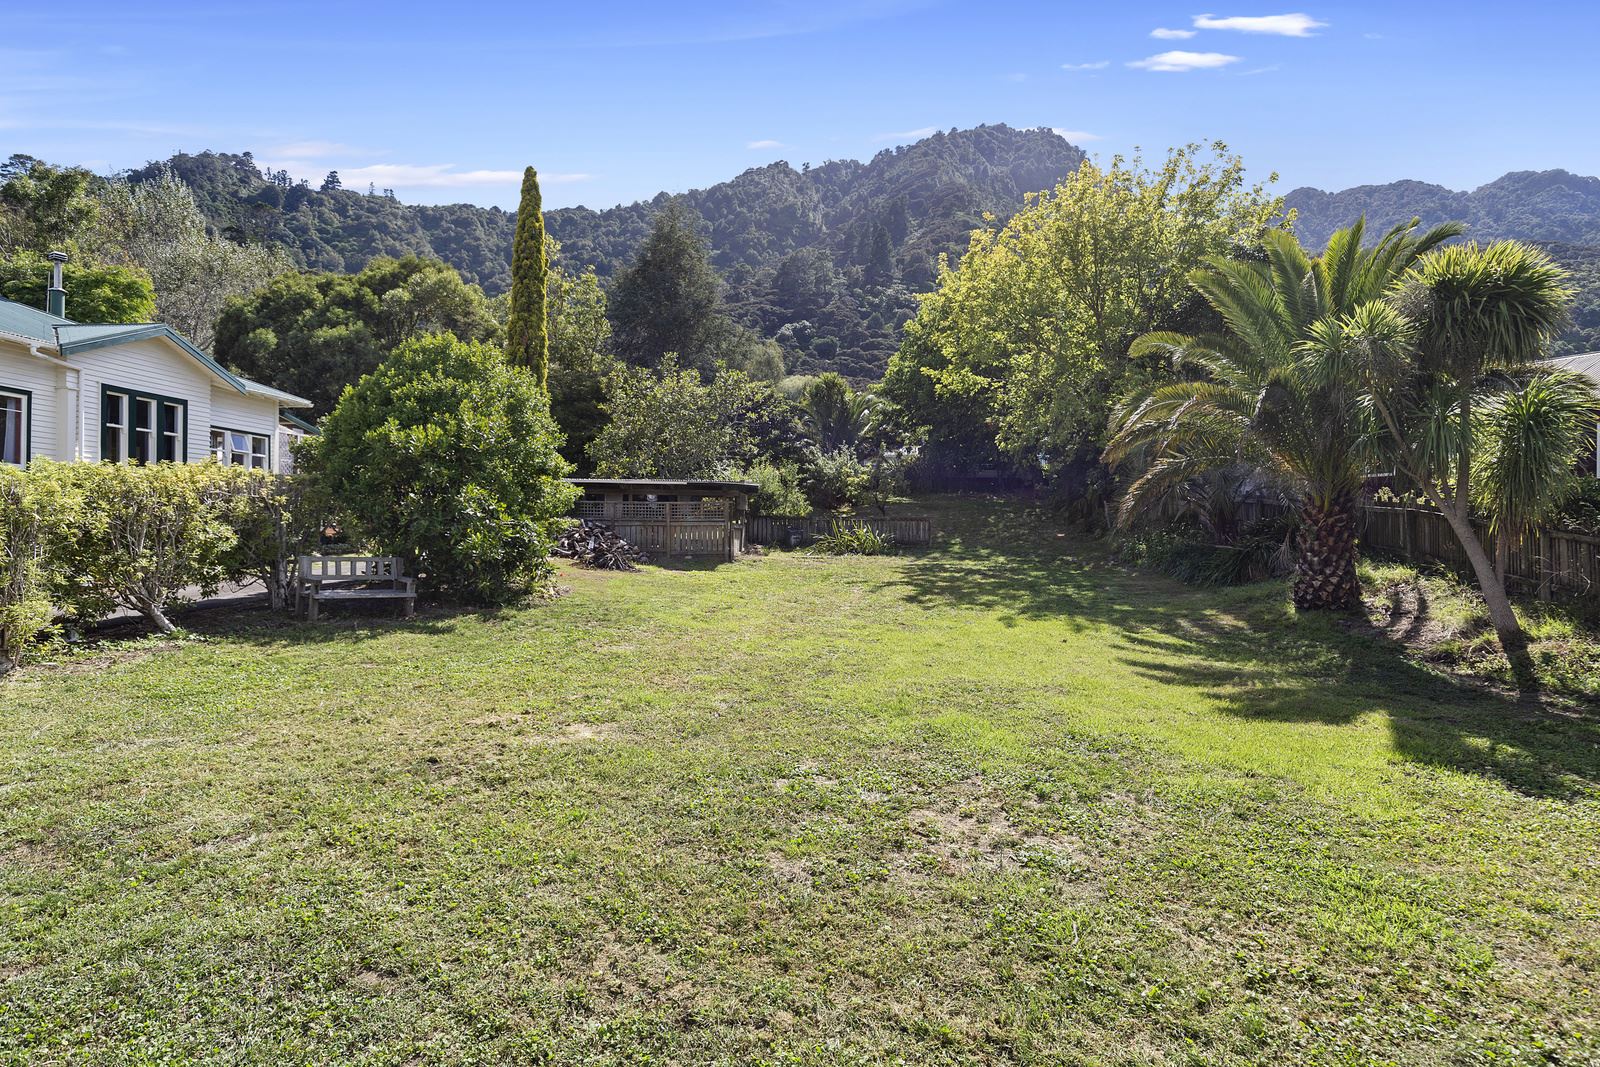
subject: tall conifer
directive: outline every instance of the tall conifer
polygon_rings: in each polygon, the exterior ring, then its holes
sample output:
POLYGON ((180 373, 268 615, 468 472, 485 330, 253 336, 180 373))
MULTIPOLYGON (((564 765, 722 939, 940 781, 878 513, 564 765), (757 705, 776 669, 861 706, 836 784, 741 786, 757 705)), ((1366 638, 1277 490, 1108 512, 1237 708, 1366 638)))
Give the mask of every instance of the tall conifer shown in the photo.
POLYGON ((513 364, 526 367, 542 389, 547 389, 549 354, 546 294, 548 267, 542 211, 542 200, 535 167, 528 166, 524 174, 513 249, 511 307, 508 325, 506 350, 508 358, 513 364))

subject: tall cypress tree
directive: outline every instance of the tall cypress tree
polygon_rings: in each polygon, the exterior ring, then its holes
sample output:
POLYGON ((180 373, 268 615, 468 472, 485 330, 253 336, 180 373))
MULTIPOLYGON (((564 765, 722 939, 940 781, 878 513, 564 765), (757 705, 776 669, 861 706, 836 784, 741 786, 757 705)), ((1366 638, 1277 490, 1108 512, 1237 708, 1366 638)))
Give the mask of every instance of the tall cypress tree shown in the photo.
POLYGON ((512 261, 511 309, 507 329, 506 354, 512 363, 528 368, 542 389, 547 389, 549 355, 546 292, 548 268, 542 212, 542 200, 535 167, 530 166, 525 169, 517 218, 512 261))

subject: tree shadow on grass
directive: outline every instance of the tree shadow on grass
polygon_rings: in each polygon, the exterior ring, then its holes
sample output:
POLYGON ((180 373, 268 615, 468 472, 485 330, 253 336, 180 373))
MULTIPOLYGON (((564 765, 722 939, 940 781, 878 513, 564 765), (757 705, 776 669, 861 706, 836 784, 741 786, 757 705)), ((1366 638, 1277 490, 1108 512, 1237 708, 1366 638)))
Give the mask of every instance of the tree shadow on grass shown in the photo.
POLYGON ((1002 623, 1045 618, 1079 629, 1114 628, 1105 650, 1153 682, 1203 694, 1225 713, 1257 722, 1347 724, 1376 712, 1386 715, 1396 752, 1407 761, 1493 778, 1523 795, 1572 800, 1600 793, 1600 712, 1525 698, 1438 673, 1415 659, 1402 641, 1426 624, 1425 616, 1384 632, 1357 620, 1294 615, 1281 584, 1207 591, 1111 563, 1102 547, 1058 528, 1047 513, 1021 502, 997 500, 983 503, 948 501, 940 520, 950 533, 934 553, 907 560, 885 585, 913 604, 967 608, 997 613, 1002 623))

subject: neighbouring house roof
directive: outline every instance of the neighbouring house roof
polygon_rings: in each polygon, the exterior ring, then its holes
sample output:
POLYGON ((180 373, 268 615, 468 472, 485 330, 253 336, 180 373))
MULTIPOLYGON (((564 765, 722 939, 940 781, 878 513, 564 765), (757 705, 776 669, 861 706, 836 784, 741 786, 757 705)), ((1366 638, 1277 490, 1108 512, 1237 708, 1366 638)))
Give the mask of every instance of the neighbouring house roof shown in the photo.
POLYGON ((286 410, 280 412, 280 420, 309 434, 320 434, 320 428, 313 422, 286 410))
POLYGON ((111 345, 128 343, 153 338, 161 338, 174 344, 239 393, 272 399, 285 406, 311 407, 310 401, 232 373, 170 326, 159 323, 127 324, 85 324, 56 316, 0 297, 0 331, 28 338, 56 348, 62 357, 86 352, 111 345))
POLYGON ((1600 395, 1600 351, 1553 358, 1543 362, 1547 365, 1588 377, 1594 384, 1596 393, 1600 395))
POLYGON ((709 492, 731 492, 754 493, 760 488, 757 483, 733 480, 696 479, 602 478, 568 478, 568 482, 585 489, 611 489, 641 491, 647 492, 657 490, 679 490, 709 492))

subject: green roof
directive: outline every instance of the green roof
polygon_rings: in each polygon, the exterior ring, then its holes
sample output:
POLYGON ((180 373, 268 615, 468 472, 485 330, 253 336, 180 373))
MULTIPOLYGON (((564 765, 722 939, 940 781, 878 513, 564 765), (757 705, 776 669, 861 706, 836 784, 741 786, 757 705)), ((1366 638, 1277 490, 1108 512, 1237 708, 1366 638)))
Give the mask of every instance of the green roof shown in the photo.
POLYGON ((72 320, 51 315, 46 312, 0 297, 0 331, 28 338, 51 345, 55 344, 55 326, 73 325, 72 320))

